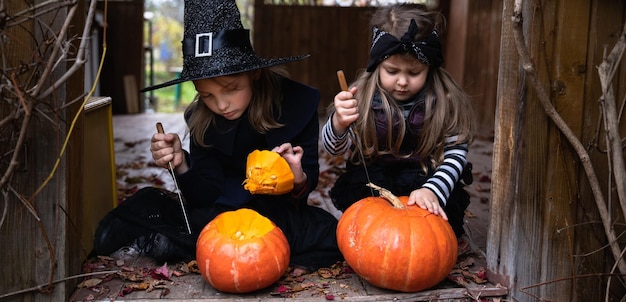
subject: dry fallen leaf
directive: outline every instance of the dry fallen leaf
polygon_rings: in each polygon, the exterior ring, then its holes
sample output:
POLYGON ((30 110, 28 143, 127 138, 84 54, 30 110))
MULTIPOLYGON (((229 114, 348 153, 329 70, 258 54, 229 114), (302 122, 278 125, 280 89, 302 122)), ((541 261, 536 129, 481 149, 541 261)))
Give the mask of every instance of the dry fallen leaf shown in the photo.
POLYGON ((187 265, 189 272, 196 273, 198 273, 199 275, 200 272, 197 261, 195 260, 191 260, 187 265))
POLYGON ((164 263, 162 266, 154 269, 150 270, 150 276, 155 279, 161 279, 170 280, 171 275, 172 275, 168 268, 167 263, 164 263))
POLYGON ((474 265, 475 261, 473 257, 469 257, 463 260, 458 263, 459 268, 463 270, 467 269, 472 266, 474 265))
POLYGON ((478 274, 467 271, 463 271, 462 273, 463 277, 472 281, 478 284, 486 283, 488 281, 485 279, 481 278, 478 274))
POLYGON ((102 283, 103 280, 98 278, 92 278, 90 279, 89 279, 79 283, 77 286, 79 288, 90 288, 102 283))
POLYGON ((150 286, 150 284, 146 282, 141 282, 137 283, 127 283, 124 287, 132 290, 145 290, 149 288, 150 286))
POLYGON ((134 282, 138 281, 142 281, 144 280, 144 276, 143 273, 139 272, 132 271, 130 272, 119 272, 118 275, 120 278, 121 279, 125 281, 130 281, 134 282))
POLYGON ((165 280, 151 280, 147 289, 145 290, 148 292, 150 292, 156 289, 164 289, 168 288, 166 286, 165 280))

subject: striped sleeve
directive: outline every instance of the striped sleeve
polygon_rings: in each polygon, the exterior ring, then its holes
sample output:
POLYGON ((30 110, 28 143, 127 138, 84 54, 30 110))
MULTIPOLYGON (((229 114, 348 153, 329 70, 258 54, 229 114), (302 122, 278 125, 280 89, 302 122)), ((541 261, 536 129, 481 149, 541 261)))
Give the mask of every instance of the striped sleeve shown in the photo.
POLYGON ((343 135, 339 136, 335 134, 332 128, 332 113, 329 118, 322 128, 322 144, 325 151, 331 155, 334 156, 342 155, 348 152, 351 142, 347 131, 343 135))
POLYGON ((435 193, 441 203, 445 205, 455 185, 459 180, 465 166, 467 162, 468 144, 464 143, 456 145, 452 144, 458 139, 457 135, 446 139, 446 144, 444 148, 444 161, 435 171, 434 175, 426 181, 427 182, 422 186, 429 189, 435 193))

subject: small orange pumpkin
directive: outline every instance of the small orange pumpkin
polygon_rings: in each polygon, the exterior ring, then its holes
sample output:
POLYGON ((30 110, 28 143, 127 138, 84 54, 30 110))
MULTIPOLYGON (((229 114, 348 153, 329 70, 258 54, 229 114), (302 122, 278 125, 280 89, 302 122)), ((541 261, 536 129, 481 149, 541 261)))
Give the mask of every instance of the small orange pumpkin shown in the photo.
POLYGON ((234 211, 223 212, 205 226, 201 232, 197 241, 196 258, 200 272, 204 278, 211 286, 220 291, 232 293, 247 293, 267 287, 279 280, 288 268, 290 257, 290 248, 283 231, 271 221, 254 210, 244 208, 234 211))
POLYGON ((458 246, 455 234, 448 222, 438 215, 433 214, 417 206, 406 206, 408 196, 395 197, 390 191, 369 183, 368 186, 378 189, 382 197, 367 197, 358 201, 348 208, 340 218, 337 228, 337 239, 339 248, 348 264, 357 274, 370 283, 378 287, 405 292, 415 292, 430 288, 436 285, 450 273, 456 263, 458 246))
POLYGON ((255 150, 247 156, 246 173, 246 178, 244 182, 244 188, 254 194, 259 194, 278 195, 287 193, 293 190, 294 184, 294 175, 288 163, 279 153, 268 150, 255 150))

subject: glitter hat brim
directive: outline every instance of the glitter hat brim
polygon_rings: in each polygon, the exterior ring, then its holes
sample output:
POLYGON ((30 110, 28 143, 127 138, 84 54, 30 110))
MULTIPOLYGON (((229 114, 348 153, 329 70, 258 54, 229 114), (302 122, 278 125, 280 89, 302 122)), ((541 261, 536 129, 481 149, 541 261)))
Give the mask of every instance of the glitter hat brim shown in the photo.
POLYGON ((205 64, 196 65, 193 71, 188 68, 184 68, 180 75, 177 79, 171 80, 166 82, 141 89, 141 92, 145 92, 162 88, 178 84, 185 82, 222 76, 231 75, 248 71, 276 66, 298 61, 308 58, 310 55, 304 55, 271 59, 265 59, 254 56, 252 57, 253 61, 244 60, 239 64, 230 64, 222 66, 201 66, 205 64))

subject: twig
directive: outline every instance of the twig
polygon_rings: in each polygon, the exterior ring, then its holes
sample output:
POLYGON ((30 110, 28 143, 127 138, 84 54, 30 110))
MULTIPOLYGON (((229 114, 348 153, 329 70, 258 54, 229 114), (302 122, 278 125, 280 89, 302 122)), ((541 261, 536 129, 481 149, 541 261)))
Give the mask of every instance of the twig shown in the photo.
POLYGON ((4 188, 5 186, 11 178, 14 170, 15 170, 19 163, 17 159, 21 151, 25 141, 27 132, 32 110, 34 106, 34 102, 27 102, 27 106, 23 109, 24 115, 22 122, 22 126, 8 167, 3 176, 0 180, 0 188, 4 188))
MULTIPOLYGON (((609 297, 610 289, 610 284, 612 279, 611 277, 613 276, 609 275, 609 278, 608 278, 606 287, 605 292, 605 301, 610 301, 609 297)), ((616 268, 616 262, 611 269, 610 272, 610 274, 613 274, 616 268)), ((620 255, 620 258, 623 257, 625 252, 626 252, 626 248, 624 249, 623 249, 620 255)))
MULTIPOLYGON (((607 247, 609 247, 611 243, 610 242, 605 245, 600 247, 595 250, 583 254, 579 254, 573 256, 575 257, 586 257, 598 252, 599 252, 607 247)), ((621 232, 620 234, 616 236, 616 240, 623 236, 626 232, 621 232)))
POLYGON ((105 274, 118 273, 121 271, 119 270, 112 270, 110 271, 106 271, 87 273, 71 276, 55 280, 50 283, 40 285, 24 289, 21 290, 0 295, 0 299, 1 299, 21 294, 33 291, 40 291, 50 286, 51 285, 83 277, 99 275, 105 274))
POLYGON ((7 191, 11 191, 16 197, 16 198, 22 202, 22 203, 35 219, 38 222, 42 221, 35 207, 23 196, 16 191, 15 190, 12 186, 8 185, 7 186, 7 191))
MULTIPOLYGON (((19 118, 19 114, 20 110, 18 107, 13 114, 9 114, 1 120, 0 121, 0 129, 13 122, 19 118)), ((2 187, 1 184, 0 187, 2 187)))
POLYGON ((58 54, 60 50, 61 41, 64 39, 73 18, 75 14, 77 9, 77 5, 73 5, 70 9, 63 25, 58 36, 55 40, 56 42, 47 64, 38 82, 34 91, 30 93, 33 98, 39 98, 41 99, 46 97, 60 85, 60 83, 65 83, 68 77, 74 74, 76 70, 72 71, 72 67, 68 72, 66 72, 49 88, 45 92, 40 95, 39 93, 44 87, 44 83, 48 82, 48 77, 51 73, 53 69, 53 63, 58 54))
POLYGON ((6 27, 9 28, 30 20, 33 18, 44 15, 52 11, 58 11, 62 7, 66 6, 75 5, 77 0, 60 1, 56 0, 50 0, 31 6, 27 9, 16 13, 8 18, 6 27), (14 19, 20 19, 15 21, 14 19))
MULTIPOLYGON (((67 80, 69 77, 68 73, 72 74, 78 71, 84 65, 85 61, 85 55, 87 48, 88 42, 90 41, 89 37, 91 32, 93 20, 94 20, 96 11, 96 5, 97 1, 91 1, 90 6, 83 30, 82 37, 81 41, 80 41, 78 53, 77 53, 75 62, 70 69, 70 71, 64 75, 66 78, 61 77, 57 82, 58 83, 63 80, 67 80)), ((81 111, 84 106, 84 103, 81 107, 81 111)), ((105 5, 106 7, 106 0, 105 5)))
POLYGON ((601 277, 606 276, 606 277, 617 276, 622 277, 626 276, 626 275, 622 274, 604 273, 594 273, 590 274, 577 275, 550 280, 523 287, 520 288, 519 291, 528 295, 540 301, 547 301, 536 295, 530 293, 526 290, 533 288, 550 284, 564 281, 568 281, 585 278, 597 277, 601 277))
POLYGON ((0 218, 0 230, 6 218, 8 211, 8 192, 7 192, 3 190, 1 192, 0 190, 1 197, 2 195, 3 207, 2 214, 0 218))
POLYGON ((15 88, 15 92, 18 100, 21 105, 20 109, 21 109, 25 112, 30 115, 31 114, 31 110, 30 110, 26 100, 25 101, 24 95, 20 89, 19 88, 16 77, 14 73, 12 73, 9 78, 15 88))
POLYGON ((618 128, 619 128, 617 115, 616 102, 613 93, 613 88, 611 83, 617 68, 626 48, 626 42, 625 38, 626 32, 626 24, 625 24, 621 35, 614 47, 609 55, 604 57, 602 62, 598 68, 598 72, 602 90, 603 98, 603 113, 606 131, 607 146, 609 150, 611 166, 616 180, 615 184, 618 197, 623 216, 626 217, 626 184, 622 180, 626 179, 626 167, 624 163, 622 146, 618 128))
MULTIPOLYGON (((53 168, 48 177, 32 195, 29 199, 30 200, 34 199, 47 184, 54 175, 67 146, 70 137, 73 131, 75 123, 82 112, 85 104, 95 89, 95 82, 91 91, 85 98, 80 108, 76 113, 67 134, 61 151, 53 168)), ((83 32, 83 38, 81 42, 80 50, 78 56, 84 56, 84 50, 86 41, 90 31, 85 29, 83 32)), ((82 63, 75 63, 70 70, 61 77, 65 82, 69 78, 68 74, 76 72, 78 70, 77 66, 82 66, 82 63)), ((97 0, 91 0, 88 17, 93 19, 95 12, 97 0)), ((91 20, 86 23, 86 28, 91 26, 91 20)), ((102 60, 98 71, 98 78, 102 66, 102 60)), ((52 91, 53 86, 43 94, 45 94, 52 91)), ((105 47, 101 60, 104 58, 104 52, 107 52, 105 47)), ((78 61, 85 62, 82 58, 76 60, 78 61)), ((55 82, 59 84, 59 81, 55 82)))

